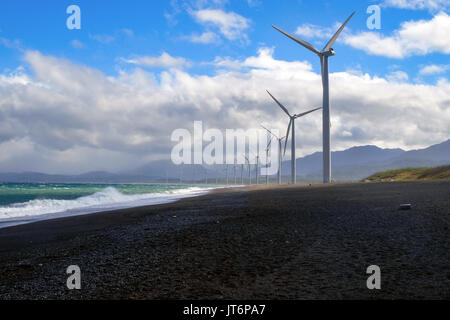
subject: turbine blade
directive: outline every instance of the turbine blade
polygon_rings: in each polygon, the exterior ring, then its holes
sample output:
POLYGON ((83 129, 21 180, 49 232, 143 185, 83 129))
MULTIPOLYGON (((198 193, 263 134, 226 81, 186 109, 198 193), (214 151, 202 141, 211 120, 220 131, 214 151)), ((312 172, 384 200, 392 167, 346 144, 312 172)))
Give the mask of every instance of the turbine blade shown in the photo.
POLYGON ((344 23, 338 30, 334 35, 329 41, 322 51, 326 51, 330 50, 333 45, 346 25, 353 16, 355 13, 354 11, 347 19, 344 23))
POLYGON ((269 149, 272 141, 272 137, 270 137, 269 142, 267 146, 267 149, 269 149))
POLYGON ((279 139, 277 136, 268 129, 262 125, 260 126, 263 128, 268 132, 274 137, 278 139, 279 139))
POLYGON ((308 114, 318 110, 323 108, 321 107, 317 107, 319 108, 316 108, 312 110, 299 114, 295 115, 295 119, 296 118, 302 117, 308 114))
POLYGON ((274 96, 267 90, 266 90, 267 92, 272 98, 279 106, 290 118, 291 116, 288 111, 274 96))
POLYGON ((280 32, 294 41, 308 49, 317 54, 321 54, 320 53, 314 46, 309 43, 294 36, 280 29, 273 25, 272 26, 272 27, 280 32))
POLYGON ((293 120, 292 119, 291 117, 287 130, 287 131, 284 150, 283 156, 285 155, 287 144, 289 136, 291 124, 293 120))
POLYGON ((273 134, 270 130, 265 127, 266 126, 261 125, 261 127, 265 129, 268 133, 273 135, 273 134))

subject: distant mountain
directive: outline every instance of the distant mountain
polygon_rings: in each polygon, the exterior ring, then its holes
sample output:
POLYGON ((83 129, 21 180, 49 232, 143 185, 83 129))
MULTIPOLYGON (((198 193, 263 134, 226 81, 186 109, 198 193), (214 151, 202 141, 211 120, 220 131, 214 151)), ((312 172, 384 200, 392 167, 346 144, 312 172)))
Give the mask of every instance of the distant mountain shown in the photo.
POLYGON ((132 181, 139 181, 132 179, 137 179, 140 177, 133 177, 121 175, 105 172, 99 171, 94 172, 90 172, 79 175, 61 175, 49 174, 34 172, 12 173, 0 173, 0 182, 37 183, 87 183, 94 182, 116 183, 132 181))
MULTIPOLYGON (((450 164, 450 139, 442 143, 434 145, 424 149, 407 151, 400 149, 383 149, 376 146, 359 146, 341 151, 332 152, 332 176, 335 181, 358 181, 378 172, 409 167, 435 167, 450 164)), ((0 173, 0 181, 7 182, 24 182, 85 183, 89 182, 98 183, 151 182, 169 182, 190 181, 205 181, 207 176, 210 182, 217 178, 224 181, 226 174, 226 165, 209 166, 195 165, 175 165, 169 160, 159 160, 130 171, 115 173, 100 171, 90 172, 79 175, 53 175, 36 172, 10 173, 0 173)), ((317 152, 296 160, 298 180, 313 182, 322 181, 322 152, 317 152)), ((283 180, 287 181, 290 174, 290 161, 284 161, 282 170, 283 180)), ((228 168, 229 181, 234 182, 235 171, 231 164, 228 168)), ((236 166, 236 173, 237 181, 240 181, 242 166, 236 166)), ((243 175, 246 180, 248 176, 248 169, 244 168, 243 175)), ((253 168, 251 175, 254 180, 255 173, 253 168)))
MULTIPOLYGON (((407 151, 400 149, 383 149, 373 146, 354 147, 343 151, 336 152, 332 152, 332 176, 335 181, 357 181, 365 178, 377 172, 396 169, 412 167, 435 167, 448 164, 450 163, 450 139, 444 142, 424 149, 407 151)), ((297 158, 298 174, 303 180, 312 181, 321 181, 322 177, 322 152, 298 159, 297 158), (310 157, 314 157, 315 167, 310 158, 310 157)), ((290 162, 284 166, 289 169, 290 162)), ((283 174, 286 174, 284 169, 283 174)))
POLYGON ((392 164, 399 168, 407 166, 418 166, 433 167, 448 164, 450 157, 450 139, 442 143, 434 145, 424 149, 414 150, 408 151, 402 154, 395 158, 391 162, 392 164))
MULTIPOLYGON (((382 149, 378 147, 368 145, 370 146, 360 146, 341 151, 332 152, 332 172, 340 168, 348 166, 356 167, 358 166, 373 165, 378 163, 382 163, 402 154, 406 152, 401 149, 382 149)), ((317 152, 315 153, 296 160, 297 170, 297 174, 303 176, 307 176, 318 172, 322 173, 322 152, 317 152)), ((283 174, 290 175, 290 167, 291 161, 283 161, 283 174)))
POLYGON ((219 170, 215 170, 210 167, 199 165, 176 165, 167 160, 157 160, 159 161, 154 161, 136 169, 122 173, 122 174, 142 177, 147 179, 160 180, 173 180, 178 181, 181 179, 185 181, 199 180, 203 180, 207 174, 211 177, 222 176, 219 170))

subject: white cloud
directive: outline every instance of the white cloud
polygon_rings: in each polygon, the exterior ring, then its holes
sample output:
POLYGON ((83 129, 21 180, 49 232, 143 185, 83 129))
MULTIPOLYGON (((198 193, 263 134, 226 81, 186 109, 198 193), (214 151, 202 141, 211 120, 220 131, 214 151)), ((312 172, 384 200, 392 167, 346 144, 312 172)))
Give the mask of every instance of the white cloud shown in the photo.
MULTIPOLYGON (((303 37, 310 38, 328 39, 332 37, 333 33, 334 35, 332 28, 327 28, 308 23, 300 26, 296 28, 295 34, 296 34, 303 37)), ((336 30, 334 32, 336 32, 337 28, 336 30)))
POLYGON ((450 65, 438 65, 432 64, 434 65, 428 65, 421 68, 419 72, 420 75, 426 75, 424 76, 438 74, 446 72, 448 70, 450 70, 450 65))
POLYGON ((446 9, 450 7, 450 0, 383 0, 385 1, 381 4, 386 7, 392 7, 404 9, 419 10, 423 10, 425 9, 430 11, 435 12, 446 9))
MULTIPOLYGON (((153 73, 137 68, 132 71, 124 71, 116 76, 108 76, 96 69, 78 65, 66 60, 44 55, 36 51, 27 52, 24 58, 33 73, 27 73, 22 69, 0 76, 0 166, 3 171, 34 170, 52 172, 76 172, 92 170, 121 170, 137 167, 153 159, 168 158, 172 147, 170 136, 174 129, 185 128, 192 130, 193 120, 203 120, 205 128, 258 128, 260 123, 266 123, 284 132, 287 125, 287 118, 264 91, 268 89, 293 112, 297 113, 321 103, 322 90, 320 74, 314 72, 310 64, 302 61, 289 62, 275 59, 271 48, 261 48, 257 55, 238 60, 227 59, 235 68, 220 67, 219 72, 213 75, 192 75, 180 69, 172 69, 153 73)), ((332 149, 337 150, 356 145, 376 144, 383 147, 419 148, 446 140, 450 135, 450 84, 446 79, 430 85, 393 81, 360 73, 339 72, 330 74, 332 137, 332 149)), ((299 143, 297 152, 299 156, 321 150, 321 114, 317 113, 299 120, 299 143)))
POLYGON ((126 28, 124 28, 120 30, 121 33, 129 37, 133 37, 134 35, 134 34, 133 30, 126 28))
POLYGON ((184 58, 178 57, 173 57, 164 51, 159 57, 149 57, 145 56, 132 58, 130 59, 126 59, 122 58, 121 60, 127 63, 132 64, 149 67, 172 68, 177 68, 186 67, 190 66, 190 62, 184 58))
POLYGON ((22 45, 21 41, 17 39, 11 40, 7 38, 1 37, 0 38, 0 43, 4 46, 11 49, 15 49, 22 50, 22 45))
POLYGON ((243 32, 250 27, 250 20, 236 13, 232 12, 226 12, 222 10, 218 9, 203 9, 201 10, 191 10, 190 13, 198 23, 208 26, 212 26, 217 28, 223 36, 229 40, 247 39, 247 35, 243 32))
POLYGON ((76 49, 80 49, 85 48, 85 47, 84 43, 80 41, 75 39, 76 40, 72 40, 70 43, 71 46, 76 49))
POLYGON ((394 71, 390 73, 386 76, 386 79, 392 82, 405 82, 409 80, 409 77, 407 73, 399 70, 400 71, 394 71))
POLYGON ((95 35, 89 35, 90 38, 102 44, 109 44, 115 41, 115 37, 110 35, 105 35, 97 34, 95 35))
POLYGON ((215 66, 217 68, 221 68, 238 70, 242 69, 243 66, 241 61, 232 59, 233 58, 227 57, 216 57, 214 61, 211 63, 205 63, 207 64, 211 64, 215 66))
POLYGON ((218 36, 214 32, 208 31, 205 32, 199 35, 197 34, 193 34, 187 37, 183 37, 186 39, 194 43, 208 44, 212 43, 216 43, 220 40, 218 36))
POLYGON ((364 32, 352 35, 347 34, 343 36, 343 41, 350 46, 363 50, 370 54, 384 56, 394 58, 402 58, 414 55, 424 55, 435 52, 450 54, 450 38, 447 31, 450 30, 450 16, 443 12, 435 16, 430 20, 411 21, 402 23, 400 29, 393 32, 392 36, 385 36, 377 32, 364 32))
POLYGON ((260 0, 247 0, 247 2, 250 8, 251 7, 256 7, 261 5, 261 4, 260 0))

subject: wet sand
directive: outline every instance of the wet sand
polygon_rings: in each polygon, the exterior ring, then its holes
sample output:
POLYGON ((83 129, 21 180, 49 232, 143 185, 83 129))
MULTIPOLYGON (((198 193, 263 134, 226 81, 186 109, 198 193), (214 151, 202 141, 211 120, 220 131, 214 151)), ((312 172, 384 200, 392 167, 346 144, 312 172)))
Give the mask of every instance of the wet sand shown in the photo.
POLYGON ((260 187, 220 190, 204 196, 179 200, 175 203, 100 213, 46 221, 0 229, 0 299, 365 299, 450 299, 450 182, 409 182, 405 183, 377 183, 305 186, 260 187), (66 267, 77 264, 81 268, 82 290, 68 290, 66 286, 66 267), (381 267, 381 290, 368 290, 366 269, 370 264, 381 267), (412 210, 402 211, 397 209, 401 203, 412 203, 412 210))

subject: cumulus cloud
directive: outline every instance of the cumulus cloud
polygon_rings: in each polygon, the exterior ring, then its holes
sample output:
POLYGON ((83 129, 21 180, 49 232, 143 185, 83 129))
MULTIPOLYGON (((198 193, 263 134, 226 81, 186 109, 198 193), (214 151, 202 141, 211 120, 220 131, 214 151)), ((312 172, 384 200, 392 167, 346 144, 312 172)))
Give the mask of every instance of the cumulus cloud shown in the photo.
POLYGON ((447 9, 450 7, 450 0, 386 0, 381 4, 386 7, 393 7, 402 9, 421 10, 428 10, 434 12, 447 9))
POLYGON ((247 35, 244 33, 246 29, 248 29, 250 25, 250 20, 236 13, 232 12, 226 12, 222 10, 218 9, 202 9, 200 10, 191 10, 190 13, 198 23, 207 26, 211 26, 217 28, 220 33, 228 40, 247 39, 247 35))
MULTIPOLYGON (((131 71, 123 71, 115 76, 107 76, 101 71, 34 51, 27 52, 24 57, 31 71, 20 70, 0 76, 0 166, 3 171, 37 170, 51 172, 76 172, 105 169, 112 171, 134 168, 154 159, 168 158, 173 144, 170 140, 171 132, 178 128, 192 129, 193 121, 202 120, 205 128, 259 128, 260 122, 284 132, 289 120, 264 91, 268 89, 293 112, 298 113, 322 102, 321 75, 314 72, 310 64, 302 61, 288 62, 274 58, 273 48, 261 48, 257 55, 240 60, 231 60, 235 68, 219 67, 218 73, 211 75, 194 75, 180 69, 173 68, 155 73, 142 70, 138 67, 131 71)), ((332 137, 332 150, 338 150, 357 145, 376 144, 383 147, 419 148, 448 139, 450 134, 450 83, 443 79, 433 85, 417 84, 401 82, 359 73, 339 72, 330 74, 332 137)), ((317 113, 298 121, 298 154, 303 155, 321 150, 321 114, 317 113)))
POLYGON ((160 56, 156 57, 152 57, 144 56, 127 59, 122 58, 122 61, 131 64, 148 67, 171 68, 177 68, 186 67, 190 66, 190 62, 186 59, 179 57, 174 57, 165 52, 163 52, 160 56))
POLYGON ((377 32, 364 32, 357 34, 347 34, 343 36, 343 41, 347 44, 355 48, 363 50, 370 54, 395 58, 402 58, 414 55, 424 55, 435 52, 450 54, 450 38, 447 31, 450 30, 450 16, 442 11, 430 20, 424 20, 403 22, 399 30, 394 31, 392 35, 386 36, 377 32))

